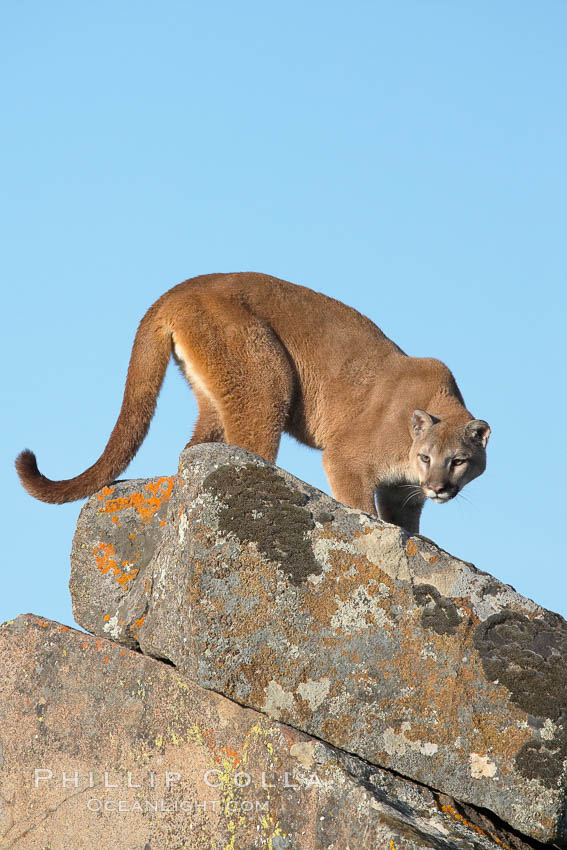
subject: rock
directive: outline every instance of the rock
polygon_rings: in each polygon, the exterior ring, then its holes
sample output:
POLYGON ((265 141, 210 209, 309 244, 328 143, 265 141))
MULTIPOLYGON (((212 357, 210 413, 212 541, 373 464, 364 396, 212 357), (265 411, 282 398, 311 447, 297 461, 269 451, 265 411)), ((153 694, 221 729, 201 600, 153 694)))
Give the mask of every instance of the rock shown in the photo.
POLYGON ((567 755, 567 623, 488 575, 453 557, 426 540, 346 507, 249 453, 222 445, 204 445, 182 453, 178 477, 147 482, 122 482, 91 498, 81 513, 73 546, 71 587, 75 618, 86 629, 170 662, 189 679, 363 759, 491 812, 526 835, 545 842, 567 840, 564 763, 567 755))
POLYGON ((273 850, 392 850, 524 850, 543 846, 521 838, 484 814, 347 754, 198 686, 167 665, 120 646, 28 614, 0 627, 0 847, 4 850, 28 850, 96 848, 144 848, 148 850, 231 850, 266 848, 273 850))

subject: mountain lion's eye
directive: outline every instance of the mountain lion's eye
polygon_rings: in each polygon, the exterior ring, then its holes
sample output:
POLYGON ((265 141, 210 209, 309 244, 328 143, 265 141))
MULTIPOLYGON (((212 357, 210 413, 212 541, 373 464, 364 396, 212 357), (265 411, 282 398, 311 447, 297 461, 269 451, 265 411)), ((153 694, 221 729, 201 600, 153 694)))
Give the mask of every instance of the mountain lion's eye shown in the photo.
POLYGON ((420 461, 426 464, 428 464, 430 461, 430 457, 426 455, 421 454, 419 455, 418 456, 420 461))
POLYGON ((467 462, 467 459, 459 458, 454 458, 452 462, 453 466, 459 466, 467 462))

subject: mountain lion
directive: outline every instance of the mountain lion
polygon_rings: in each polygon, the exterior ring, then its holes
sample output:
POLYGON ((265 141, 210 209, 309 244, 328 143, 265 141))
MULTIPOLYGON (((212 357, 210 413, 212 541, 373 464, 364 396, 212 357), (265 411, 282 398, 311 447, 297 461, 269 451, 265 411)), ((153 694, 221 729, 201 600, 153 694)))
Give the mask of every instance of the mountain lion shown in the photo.
POLYGON ((425 499, 444 504, 485 469, 489 424, 470 415, 450 370, 437 359, 409 357, 370 320, 337 300, 303 287, 257 273, 203 275, 179 284, 160 297, 142 319, 134 341, 120 414, 102 455, 90 468, 71 480, 51 481, 39 472, 34 453, 25 449, 15 461, 23 487, 33 496, 48 503, 62 503, 90 496, 124 471, 146 436, 171 353, 183 371, 197 398, 199 414, 189 446, 209 441, 238 445, 274 463, 283 431, 310 447, 323 450, 323 464, 335 499, 416 533, 425 499))

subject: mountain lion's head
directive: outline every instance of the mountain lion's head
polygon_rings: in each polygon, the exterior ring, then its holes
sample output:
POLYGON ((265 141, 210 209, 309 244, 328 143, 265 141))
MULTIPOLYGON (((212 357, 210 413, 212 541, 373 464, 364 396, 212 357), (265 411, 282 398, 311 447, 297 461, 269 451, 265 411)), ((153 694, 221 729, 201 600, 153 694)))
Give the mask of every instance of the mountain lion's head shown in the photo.
POLYGON ((411 430, 413 441, 410 453, 410 468, 415 481, 419 483, 424 496, 438 503, 444 503, 455 497, 464 486, 483 472, 486 466, 486 446, 491 430, 487 422, 474 419, 459 425, 450 422, 442 421, 422 410, 415 410, 411 420, 411 430))

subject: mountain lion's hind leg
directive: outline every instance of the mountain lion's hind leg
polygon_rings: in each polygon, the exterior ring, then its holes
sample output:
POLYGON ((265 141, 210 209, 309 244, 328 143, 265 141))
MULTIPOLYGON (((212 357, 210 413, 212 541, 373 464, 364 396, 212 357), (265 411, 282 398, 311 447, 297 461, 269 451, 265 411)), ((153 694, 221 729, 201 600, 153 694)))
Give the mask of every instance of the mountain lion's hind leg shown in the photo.
POLYGON ((191 439, 185 448, 189 448, 197 444, 215 442, 225 442, 224 429, 217 409, 215 405, 204 393, 193 386, 193 390, 198 403, 199 414, 193 432, 191 439))
POLYGON ((231 445, 240 446, 274 463, 291 401, 293 385, 293 373, 287 354, 270 328, 240 305, 231 303, 224 306, 227 314, 219 318, 211 311, 199 322, 199 334, 190 333, 191 329, 176 328, 174 333, 176 354, 197 396, 199 403, 199 418, 190 445, 215 437, 231 445))
POLYGON ((226 443, 244 448, 270 461, 275 462, 281 437, 290 407, 293 388, 293 373, 287 354, 271 330, 253 317, 240 329, 239 338, 230 348, 230 356, 215 377, 221 396, 220 410, 226 443))
POLYGON ((194 393, 198 406, 198 417, 194 427, 191 439, 186 445, 185 449, 202 443, 215 442, 224 442, 224 430, 217 406, 214 400, 196 371, 188 353, 188 346, 181 343, 179 334, 174 338, 172 351, 173 357, 194 393))

